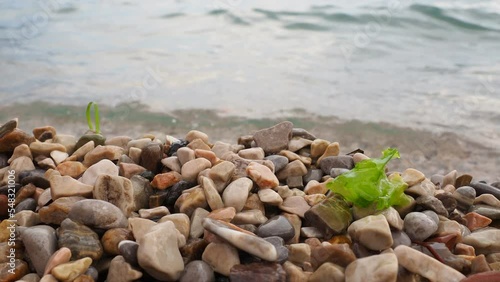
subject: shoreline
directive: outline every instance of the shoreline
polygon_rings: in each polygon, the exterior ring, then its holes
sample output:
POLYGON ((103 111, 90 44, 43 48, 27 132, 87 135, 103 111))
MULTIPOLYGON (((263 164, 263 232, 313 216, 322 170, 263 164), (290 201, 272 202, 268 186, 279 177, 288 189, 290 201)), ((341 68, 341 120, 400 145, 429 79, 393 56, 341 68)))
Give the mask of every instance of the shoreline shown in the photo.
MULTIPOLYGON (((250 118, 230 116, 218 113, 214 110, 193 109, 189 110, 178 110, 167 113, 150 112, 145 105, 138 104, 122 105, 112 108, 105 105, 100 106, 102 133, 108 137, 127 135, 133 138, 149 133, 174 135, 178 137, 193 129, 205 132, 215 140, 234 143, 239 136, 253 134, 256 130, 268 127, 284 120, 291 120, 298 128, 303 128, 323 139, 340 142, 341 153, 345 154, 359 148, 364 150, 368 156, 377 157, 385 147, 397 147, 401 153, 401 159, 393 161, 390 170, 403 170, 408 167, 415 167, 427 175, 436 173, 445 174, 455 169, 460 173, 472 174, 477 180, 500 181, 500 176, 495 168, 500 167, 500 152, 494 148, 461 137, 454 133, 440 133, 396 126, 388 123, 375 123, 353 120, 347 121, 331 116, 318 116, 299 109, 284 113, 282 117, 262 118, 250 118)), ((83 106, 50 104, 45 102, 9 105, 0 108, 0 118, 3 123, 17 116, 20 120, 19 128, 30 132, 32 128, 48 125, 55 127, 58 132, 66 134, 82 135, 88 130, 83 106)))

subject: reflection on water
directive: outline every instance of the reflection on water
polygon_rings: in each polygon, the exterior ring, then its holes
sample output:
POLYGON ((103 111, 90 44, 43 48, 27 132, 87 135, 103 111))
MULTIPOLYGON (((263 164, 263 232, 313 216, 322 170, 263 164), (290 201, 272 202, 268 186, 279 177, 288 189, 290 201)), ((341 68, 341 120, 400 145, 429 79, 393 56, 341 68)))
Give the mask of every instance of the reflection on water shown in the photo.
POLYGON ((90 100, 110 105, 128 101, 140 101, 157 111, 169 112, 175 109, 198 108, 214 109, 223 114, 254 116, 276 115, 285 110, 303 108, 314 113, 368 121, 383 121, 405 126, 442 131, 453 131, 497 147, 499 143, 500 125, 500 53, 498 46, 500 35, 500 3, 484 0, 474 2, 454 0, 439 1, 421 0, 409 1, 334 1, 270 1, 212 0, 200 5, 198 1, 54 1, 34 1, 0 1, 0 96, 4 104, 40 100, 72 104, 85 104, 90 100))

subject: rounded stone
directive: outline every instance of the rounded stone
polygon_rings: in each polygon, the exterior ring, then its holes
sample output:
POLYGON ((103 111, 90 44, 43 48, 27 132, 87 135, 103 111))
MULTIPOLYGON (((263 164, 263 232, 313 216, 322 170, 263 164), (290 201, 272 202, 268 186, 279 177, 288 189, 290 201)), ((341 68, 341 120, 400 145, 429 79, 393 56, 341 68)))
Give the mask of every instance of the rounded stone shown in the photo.
POLYGON ((284 241, 287 241, 295 236, 295 231, 293 227, 289 221, 283 216, 275 216, 270 219, 258 227, 256 234, 260 237, 264 238, 266 237, 277 236, 283 238, 284 241))
POLYGON ((75 203, 69 212, 68 217, 73 220, 81 223, 92 228, 106 229, 119 228, 125 228, 129 225, 127 219, 120 209, 112 204, 101 200, 87 199, 75 203))
POLYGON ((425 214, 418 212, 410 212, 405 216, 404 221, 404 230, 412 241, 423 241, 428 238, 437 231, 438 227, 435 221, 425 214))
POLYGON ((202 282, 211 282, 215 281, 214 272, 210 265, 205 262, 201 260, 196 260, 187 264, 181 277, 179 282, 189 282, 193 281, 202 282))
POLYGON ((103 253, 103 248, 100 242, 99 237, 93 230, 86 226, 73 221, 70 219, 65 219, 61 224, 57 231, 58 239, 59 237, 58 244, 60 248, 65 247, 71 250, 72 259, 80 259, 88 256, 94 260, 99 260, 103 253))
POLYGON ((43 225, 44 226, 36 226, 28 228, 22 232, 22 239, 28 254, 31 258, 37 258, 35 259, 31 259, 38 275, 42 276, 45 270, 47 262, 52 255, 57 249, 57 239, 55 230, 52 227, 43 225))
POLYGON ((118 245, 119 253, 124 257, 125 261, 126 261, 132 265, 138 265, 137 255, 137 251, 139 246, 139 244, 134 241, 128 240, 124 240, 120 242, 119 243, 118 245))
POLYGON ((120 253, 119 248, 118 246, 121 241, 126 240, 133 240, 133 236, 131 231, 129 229, 123 228, 112 228, 114 229, 107 230, 104 234, 101 239, 101 242, 105 252, 108 254, 115 255, 119 255, 120 253))

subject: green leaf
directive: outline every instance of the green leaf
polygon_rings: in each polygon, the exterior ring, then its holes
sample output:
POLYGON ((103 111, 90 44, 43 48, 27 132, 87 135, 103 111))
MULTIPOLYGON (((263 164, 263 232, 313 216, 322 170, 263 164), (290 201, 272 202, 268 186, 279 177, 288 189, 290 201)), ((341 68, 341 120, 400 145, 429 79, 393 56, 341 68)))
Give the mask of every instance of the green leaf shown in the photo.
POLYGON ((92 131, 93 131, 98 134, 100 134, 100 128, 99 111, 97 103, 93 102, 89 102, 87 106, 86 112, 87 124, 88 122, 89 130, 92 131), (94 131, 93 122, 92 124, 91 115, 91 109, 92 105, 94 106, 94 110, 95 116, 94 121, 95 119, 95 124, 96 130, 94 131))
POLYGON ((380 210, 387 208, 393 205, 404 205, 410 201, 409 197, 403 193, 407 186, 400 175, 395 174, 391 179, 388 179, 385 173, 385 166, 391 159, 400 157, 398 150, 394 148, 385 149, 381 158, 367 159, 360 162, 350 171, 342 174, 327 184, 328 188, 335 193, 343 196, 346 200, 351 202, 355 205, 362 207, 367 207, 374 204, 380 210))

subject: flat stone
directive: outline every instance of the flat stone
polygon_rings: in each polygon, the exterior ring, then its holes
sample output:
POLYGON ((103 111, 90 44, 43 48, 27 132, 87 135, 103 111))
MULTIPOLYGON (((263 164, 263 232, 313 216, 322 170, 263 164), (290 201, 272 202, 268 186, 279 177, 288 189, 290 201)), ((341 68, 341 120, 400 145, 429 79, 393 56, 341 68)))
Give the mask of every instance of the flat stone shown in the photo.
POLYGON ((442 216, 448 217, 448 212, 441 201, 438 199, 432 196, 421 196, 416 199, 417 211, 420 210, 431 210, 442 216))
POLYGON ((195 152, 196 159, 197 158, 203 158, 209 160, 212 165, 212 166, 218 164, 220 159, 215 155, 215 153, 209 150, 196 149, 195 152))
POLYGON ((481 230, 474 232, 469 235, 462 237, 462 243, 472 246, 475 248, 477 254, 483 254, 487 255, 488 254, 500 252, 500 230, 496 229, 490 229, 486 230, 481 230))
POLYGON ((154 208, 148 209, 140 209, 139 211, 139 215, 141 218, 150 219, 160 218, 166 215, 168 215, 171 213, 170 212, 167 207, 163 206, 159 206, 154 208))
POLYGON ((231 180, 234 172, 235 170, 235 166, 232 162, 226 161, 222 161, 216 165, 211 168, 209 172, 209 178, 213 180, 217 190, 220 193, 224 190, 231 180))
POLYGON ((331 244, 327 242, 323 242, 316 246, 311 248, 311 263, 313 268, 316 269, 321 265, 326 262, 330 262, 338 265, 342 267, 346 267, 351 263, 356 260, 356 256, 350 247, 348 243, 336 244, 331 244))
POLYGON ((474 200, 474 204, 478 204, 482 203, 490 206, 500 208, 500 200, 498 199, 494 196, 490 194, 481 194, 474 200))
POLYGON ((210 150, 210 146, 201 139, 199 138, 193 140, 186 146, 194 150, 199 149, 206 150, 210 150))
POLYGON ((273 245, 261 238, 238 231, 227 228, 225 225, 209 218, 205 218, 203 221, 203 225, 205 229, 221 237, 234 246, 255 256, 267 261, 274 261, 278 260, 278 255, 276 249, 273 245))
POLYGON ((329 141, 317 138, 311 143, 311 157, 313 158, 317 158, 323 155, 326 149, 330 143, 329 141))
POLYGON ((128 136, 117 136, 109 138, 105 141, 105 145, 112 145, 124 148, 124 149, 128 149, 127 145, 128 145, 131 140, 132 142, 132 138, 128 136))
POLYGON ((107 145, 103 146, 99 145, 93 149, 85 155, 83 162, 84 165, 88 167, 104 159, 107 159, 113 161, 118 160, 123 153, 124 153, 124 149, 120 147, 111 145, 107 145))
POLYGON ((88 185, 94 185, 96 180, 99 175, 104 174, 114 176, 118 176, 119 174, 119 168, 111 161, 107 159, 104 159, 94 164, 87 169, 84 173, 80 179, 81 182, 88 185))
POLYGON ((235 265, 239 265, 240 261, 237 249, 229 244, 223 243, 210 243, 206 248, 202 256, 203 261, 209 264, 214 271, 226 276, 229 276, 231 270, 235 265))
POLYGON ((437 194, 435 197, 439 200, 440 200, 446 210, 447 210, 448 214, 452 213, 457 207, 457 200, 453 197, 451 193, 445 192, 446 193, 437 194))
POLYGON ((380 251, 389 248, 393 245, 393 242, 389 225, 386 219, 383 215, 374 215, 372 216, 368 216, 358 220, 354 221, 348 228, 348 234, 355 240, 359 242, 364 246, 371 250, 380 251))
POLYGON ((135 140, 130 140, 127 145, 127 149, 129 150, 134 147, 135 148, 141 149, 141 150, 150 144, 151 144, 152 140, 153 139, 146 137, 142 137, 144 138, 133 139, 135 140))
POLYGON ((321 163, 324 158, 334 156, 338 156, 340 151, 340 147, 338 142, 332 142, 334 143, 330 143, 326 148, 323 154, 318 158, 317 163, 321 163))
POLYGON ((283 199, 281 197, 278 193, 271 189, 262 189, 258 191, 258 196, 261 202, 270 205, 274 206, 278 206, 282 204, 283 203, 283 199))
POLYGON ((99 237, 93 230, 86 226, 73 221, 69 219, 65 219, 61 224, 61 227, 57 229, 58 241, 58 245, 60 248, 65 247, 71 250, 72 259, 80 259, 88 256, 94 260, 99 260, 103 253, 103 248, 100 242, 99 237))
POLYGON ((216 188, 214 183, 211 179, 206 177, 202 177, 201 185, 204 189, 205 197, 210 208, 213 210, 219 209, 224 207, 224 204, 221 197, 216 188))
POLYGON ((470 212, 474 212, 481 215, 489 218, 493 220, 497 220, 500 219, 500 208, 496 207, 488 206, 490 205, 484 205, 478 204, 471 207, 470 212))
POLYGON ((157 188, 155 189, 163 190, 167 188, 172 186, 178 182, 182 180, 182 176, 178 173, 174 171, 172 172, 162 173, 156 175, 151 183, 152 187, 157 188))
POLYGON ((87 168, 82 163, 74 161, 67 161, 57 165, 56 169, 59 171, 62 176, 70 176, 74 178, 78 178, 87 168))
POLYGON ((17 221, 17 225, 27 227, 29 227, 37 225, 41 222, 40 219, 39 214, 34 212, 30 210, 24 210, 15 214, 14 219, 15 220, 17 221))
POLYGON ((51 186, 51 196, 53 200, 63 197, 77 196, 81 196, 87 198, 91 198, 94 187, 90 185, 85 184, 69 176, 52 175, 49 179, 51 186))
POLYGON ((147 169, 139 165, 131 163, 120 162, 119 167, 119 175, 129 179, 133 176, 136 175, 140 174, 145 171, 147 169))
POLYGON ((126 228, 128 225, 127 219, 120 209, 112 204, 101 200, 89 199, 85 199, 75 203, 67 216, 74 221, 81 223, 92 228, 106 229, 117 228, 126 228))
POLYGON ((86 272, 92 263, 92 258, 86 257, 78 260, 61 264, 57 266, 52 269, 51 274, 57 279, 61 281, 72 281, 80 275, 86 272))
POLYGON ((302 196, 289 196, 291 197, 287 197, 279 207, 282 210, 289 213, 295 214, 303 218, 304 218, 304 214, 311 208, 302 196))
POLYGON ((201 260, 195 260, 187 264, 181 277, 179 281, 182 282, 190 282, 194 281, 201 282, 211 282, 215 281, 214 271, 209 264, 201 260))
POLYGON ((297 160, 301 161, 304 165, 309 166, 312 164, 312 159, 309 157, 304 156, 300 155, 288 150, 281 150, 279 154, 286 157, 290 162, 293 161, 297 160))
POLYGON ((404 230, 410 238, 414 241, 423 241, 429 237, 437 231, 438 227, 435 221, 430 218, 426 214, 417 212, 411 212, 405 216, 404 221, 404 230))
POLYGON ((339 234, 344 233, 353 220, 351 212, 348 205, 342 200, 335 198, 329 198, 312 207, 304 214, 305 219, 309 222, 310 226, 316 227, 328 237, 330 237, 335 234, 339 234))
POLYGON ((77 141, 75 136, 66 134, 57 134, 52 138, 52 142, 61 144, 66 147, 66 151, 69 155, 70 154, 73 152, 77 141))
POLYGON ((223 192, 222 197, 223 202, 226 207, 234 207, 237 212, 242 210, 246 202, 249 193, 253 186, 253 182, 248 178, 239 178, 228 185, 223 192))
POLYGON ((307 195, 320 194, 325 194, 329 191, 328 190, 326 186, 326 182, 322 183, 319 183, 319 182, 315 180, 310 180, 312 181, 309 181, 304 189, 304 191, 307 195))
POLYGON ((350 156, 329 156, 331 157, 327 157, 323 158, 319 164, 324 174, 329 174, 332 168, 338 168, 351 169, 354 167, 354 163, 352 157, 350 156))
POLYGON ((284 168, 289 162, 288 158, 285 157, 280 155, 270 155, 266 157, 263 159, 271 161, 274 165, 275 169, 275 172, 278 172, 284 168))
POLYGON ((47 261, 46 266, 44 270, 43 275, 45 275, 49 274, 54 267, 61 264, 69 262, 71 258, 72 254, 70 249, 65 247, 62 247, 53 253, 47 261))
MULTIPOLYGON (((436 186, 429 180, 426 179, 416 184, 408 187, 405 191, 405 193, 415 197, 424 196, 434 196, 436 190, 436 186)), ((411 181, 413 180, 409 180, 407 181, 411 181)))
POLYGON ((311 146, 312 140, 300 137, 294 137, 289 141, 288 148, 289 150, 293 152, 296 152, 305 147, 311 146))
POLYGON ((218 158, 222 158, 222 156, 229 152, 236 152, 233 150, 233 146, 231 144, 219 141, 218 141, 216 142, 215 142, 211 150, 215 153, 218 158))
POLYGON ((276 263, 256 263, 244 264, 239 264, 232 267, 230 272, 229 279, 232 281, 238 281, 245 282, 258 281, 281 282, 286 282, 286 272, 280 264, 276 263))
POLYGON ((324 263, 315 271, 311 275, 307 281, 310 282, 321 282, 326 281, 337 282, 341 282, 345 281, 345 279, 344 268, 329 262, 325 262, 327 263, 324 263))
POLYGON ((91 140, 89 141, 78 148, 70 156, 67 160, 70 161, 80 161, 84 159, 84 156, 95 148, 95 142, 91 140))
POLYGON ((242 225, 249 224, 253 225, 257 225, 265 223, 268 219, 261 210, 244 210, 236 214, 232 221, 233 224, 242 225))
POLYGON ((158 223, 162 223, 168 221, 170 221, 174 223, 176 229, 184 236, 186 240, 189 238, 190 228, 190 218, 185 214, 175 213, 177 214, 173 214, 167 215, 161 218, 158 222, 158 223))
POLYGON ((489 218, 479 214, 475 212, 470 212, 465 215, 464 218, 466 220, 467 224, 467 228, 471 231, 475 231, 475 230, 483 228, 489 225, 492 221, 493 220, 489 218))
POLYGON ((131 213, 131 212, 135 210, 134 193, 131 181, 128 179, 120 176, 100 175, 97 179, 94 186, 93 193, 93 198, 98 200, 102 200, 111 203, 116 206, 128 217, 131 213))
POLYGON ((44 225, 42 226, 36 226, 30 227, 23 231, 22 238, 26 251, 31 258, 37 258, 32 261, 38 275, 42 276, 44 272, 46 265, 47 261, 56 250, 57 248, 57 239, 55 230, 49 226, 44 225))
POLYGON ((101 243, 105 253, 112 255, 119 255, 120 253, 118 245, 121 241, 126 240, 134 240, 133 235, 131 230, 124 228, 114 228, 106 231, 101 239, 101 243))
POLYGON ((465 282, 488 281, 499 281, 500 279, 500 271, 496 270, 498 271, 491 271, 480 273, 474 274, 469 276, 461 281, 461 282, 465 282))
MULTIPOLYGON (((32 160, 29 157, 21 156, 12 161, 10 165, 10 170, 12 170, 16 171, 16 179, 18 179, 20 173, 26 171, 30 171, 35 169, 35 167, 32 160)), ((6 174, 3 181, 7 182, 6 176, 9 176, 6 174)))
POLYGON ((303 176, 303 181, 304 183, 308 183, 313 180, 316 181, 320 182, 323 176, 323 173, 321 169, 308 169, 308 170, 307 174, 303 176))
POLYGON ((263 238, 267 237, 276 236, 280 237, 287 241, 293 238, 295 234, 294 228, 291 224, 285 217, 281 216, 275 216, 270 219, 266 222, 260 225, 256 232, 258 236, 263 238))
POLYGON ((172 171, 174 171, 180 173, 181 171, 181 164, 177 156, 173 156, 171 157, 165 158, 161 160, 162 165, 163 165, 172 171))
POLYGON ((151 276, 161 281, 169 281, 179 279, 184 269, 184 263, 180 253, 177 238, 177 232, 173 222, 168 221, 161 224, 156 225, 147 233, 138 240, 139 247, 137 253, 139 265, 151 276))
POLYGON ((35 138, 27 133, 17 128, 17 121, 12 120, 1 126, 0 129, 0 153, 8 152, 12 152, 16 147, 22 144, 26 144, 28 145, 33 142, 35 142, 35 138))
POLYGON ((411 272, 418 274, 432 281, 462 281, 465 277, 463 274, 431 257, 407 246, 399 245, 394 251, 399 264, 411 272))
POLYGON ((56 143, 41 142, 35 141, 37 142, 31 142, 29 146, 32 154, 35 156, 39 155, 50 156, 50 153, 55 150, 63 152, 66 152, 66 147, 60 144, 56 143))
POLYGON ((260 189, 274 188, 278 186, 279 182, 276 176, 268 167, 261 164, 254 162, 252 162, 247 166, 246 171, 247 175, 258 185, 260 189))
POLYGON ((263 160, 265 156, 265 153, 263 149, 259 147, 255 147, 255 148, 244 149, 239 151, 238 154, 241 157, 246 159, 255 160, 263 160))
POLYGON ((290 121, 286 121, 276 125, 272 127, 260 130, 254 133, 253 138, 257 146, 262 148, 266 154, 276 153, 288 147, 288 143, 292 136, 293 125, 290 121))
POLYGON ((346 281, 361 282, 366 281, 367 277, 370 277, 369 280, 375 282, 390 282, 388 281, 396 282, 398 274, 398 261, 396 255, 392 253, 385 253, 378 255, 370 256, 365 258, 361 258, 349 264, 345 270, 345 275, 346 281))
POLYGON ((190 220, 191 224, 190 229, 190 238, 199 238, 204 233, 204 229, 202 225, 202 220, 208 216, 209 212, 206 210, 201 208, 197 208, 192 214, 190 220))
POLYGON ((58 165, 62 163, 64 161, 69 157, 68 153, 55 150, 50 153, 50 157, 53 159, 55 164, 58 165))

